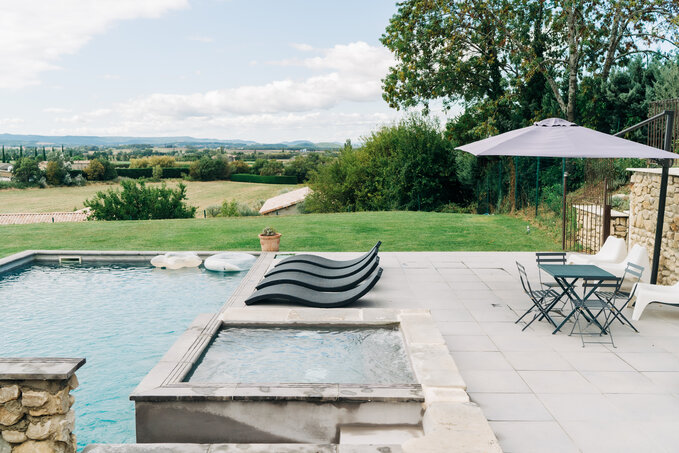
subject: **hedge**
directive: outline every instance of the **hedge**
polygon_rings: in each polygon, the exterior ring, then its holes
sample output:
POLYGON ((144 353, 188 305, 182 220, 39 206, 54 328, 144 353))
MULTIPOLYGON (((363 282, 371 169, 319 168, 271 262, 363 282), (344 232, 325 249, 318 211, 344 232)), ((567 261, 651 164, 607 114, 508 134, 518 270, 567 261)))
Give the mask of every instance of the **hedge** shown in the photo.
POLYGON ((297 184, 297 176, 265 176, 250 174, 234 174, 230 178, 232 181, 241 182, 265 183, 266 184, 297 184))
POLYGON ((76 178, 74 177, 80 176, 84 177, 83 170, 69 170, 69 174, 71 178, 76 178))
MULTIPOLYGON (((145 178, 151 178, 153 175, 153 168, 149 167, 145 168, 117 168, 118 176, 122 177, 126 177, 134 179, 145 178)), ((163 178, 181 178, 185 174, 189 174, 189 167, 169 167, 167 168, 163 168, 163 178)))

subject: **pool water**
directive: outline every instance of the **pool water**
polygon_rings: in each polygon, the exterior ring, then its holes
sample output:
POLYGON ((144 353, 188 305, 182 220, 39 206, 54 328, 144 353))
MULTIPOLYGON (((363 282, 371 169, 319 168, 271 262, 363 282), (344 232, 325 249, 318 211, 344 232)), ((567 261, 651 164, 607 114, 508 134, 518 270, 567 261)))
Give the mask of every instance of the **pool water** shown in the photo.
POLYGON ((200 269, 163 270, 140 264, 71 265, 35 264, 0 275, 0 356, 9 357, 55 356, 60 357, 85 357, 87 362, 77 373, 81 386, 75 390, 76 431, 79 447, 95 442, 116 443, 135 443, 134 406, 128 396, 199 313, 217 312, 239 284, 245 273, 230 274, 214 273, 200 269))
POLYGON ((315 327, 311 328, 263 327, 230 327, 220 330, 186 380, 196 383, 305 383, 370 384, 376 385, 407 384, 416 383, 404 346, 400 331, 394 328, 315 327))

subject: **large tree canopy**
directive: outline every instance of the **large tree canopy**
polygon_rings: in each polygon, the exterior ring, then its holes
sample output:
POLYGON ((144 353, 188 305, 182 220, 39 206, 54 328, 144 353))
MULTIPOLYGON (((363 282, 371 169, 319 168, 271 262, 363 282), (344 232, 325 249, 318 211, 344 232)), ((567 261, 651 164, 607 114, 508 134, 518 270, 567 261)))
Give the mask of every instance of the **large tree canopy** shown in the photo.
POLYGON ((383 81, 384 99, 394 108, 424 105, 426 109, 430 101, 441 99, 446 107, 459 102, 476 104, 487 103, 500 115, 507 114, 505 110, 496 108, 504 102, 513 102, 531 92, 549 90, 561 114, 571 121, 575 121, 578 87, 583 77, 595 77, 606 83, 614 68, 626 65, 632 56, 642 53, 662 54, 679 46, 679 3, 675 0, 406 0, 398 4, 398 12, 392 17, 381 42, 394 53, 397 62, 383 81))

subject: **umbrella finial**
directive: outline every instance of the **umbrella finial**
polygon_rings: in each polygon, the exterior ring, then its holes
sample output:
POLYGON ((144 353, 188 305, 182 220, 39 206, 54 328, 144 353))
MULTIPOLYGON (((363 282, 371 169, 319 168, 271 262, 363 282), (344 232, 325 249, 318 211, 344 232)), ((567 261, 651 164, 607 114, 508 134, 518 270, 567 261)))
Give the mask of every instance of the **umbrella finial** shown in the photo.
POLYGON ((546 127, 566 127, 577 126, 576 124, 565 120, 560 118, 549 118, 538 122, 534 123, 535 126, 546 127))

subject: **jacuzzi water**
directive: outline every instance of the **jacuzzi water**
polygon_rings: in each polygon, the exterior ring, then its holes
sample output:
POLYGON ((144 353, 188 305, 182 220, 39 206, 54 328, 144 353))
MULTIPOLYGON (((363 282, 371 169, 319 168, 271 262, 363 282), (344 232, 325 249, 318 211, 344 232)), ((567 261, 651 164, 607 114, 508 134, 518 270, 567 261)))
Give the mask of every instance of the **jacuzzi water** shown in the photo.
POLYGON ((391 384, 412 384, 416 382, 406 354, 400 331, 394 328, 369 328, 315 327, 311 328, 263 327, 229 327, 221 330, 213 340, 187 380, 194 383, 325 383, 386 385, 391 384))
POLYGON ((238 285, 246 272, 234 274, 215 273, 196 268, 169 271, 136 264, 82 265, 61 265, 35 264, 0 275, 0 357, 54 356, 59 357, 85 357, 87 362, 77 373, 81 386, 75 390, 76 434, 80 448, 92 442, 126 443, 135 442, 134 405, 129 399, 130 393, 198 314, 218 311, 238 285))

